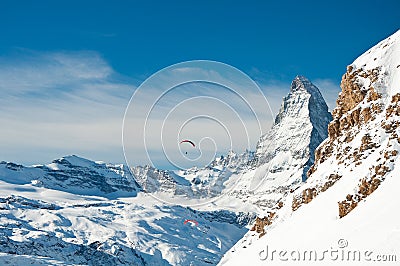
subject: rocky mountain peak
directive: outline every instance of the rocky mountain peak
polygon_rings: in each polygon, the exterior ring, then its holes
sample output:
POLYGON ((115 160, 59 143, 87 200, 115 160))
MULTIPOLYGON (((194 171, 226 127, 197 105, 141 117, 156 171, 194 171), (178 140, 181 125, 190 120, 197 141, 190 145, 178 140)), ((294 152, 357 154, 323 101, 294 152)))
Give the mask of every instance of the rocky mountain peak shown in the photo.
MULTIPOLYGON (((309 114, 312 115, 316 114, 318 117, 321 114, 331 119, 331 117, 328 112, 328 108, 324 99, 318 88, 309 80, 305 76, 297 75, 292 82, 291 85, 289 94, 284 98, 280 109, 278 115, 276 116, 275 123, 276 124, 280 123, 283 117, 288 116, 294 116, 299 113, 299 110, 304 107, 310 110, 309 114), (313 110, 317 110, 317 112, 313 112, 313 110)), ((324 122, 327 121, 323 118, 324 122)), ((317 121, 319 119, 313 119, 317 121)))
POLYGON ((291 88, 290 91, 292 92, 302 90, 308 90, 308 89, 313 87, 313 85, 306 77, 301 75, 297 75, 294 79, 291 84, 291 88))
MULTIPOLYGON (((284 153, 290 157, 289 161, 296 159, 305 160, 304 162, 296 164, 299 169, 305 167, 308 171, 308 167, 313 163, 314 157, 313 155, 316 148, 327 136, 327 126, 331 119, 331 115, 328 111, 326 103, 318 88, 304 76, 296 76, 292 82, 289 94, 284 98, 279 112, 276 117, 274 125, 270 131, 266 135, 262 136, 257 146, 256 156, 257 164, 259 165, 267 163, 280 153, 284 153)), ((303 174, 303 181, 305 178, 305 174, 303 174)))

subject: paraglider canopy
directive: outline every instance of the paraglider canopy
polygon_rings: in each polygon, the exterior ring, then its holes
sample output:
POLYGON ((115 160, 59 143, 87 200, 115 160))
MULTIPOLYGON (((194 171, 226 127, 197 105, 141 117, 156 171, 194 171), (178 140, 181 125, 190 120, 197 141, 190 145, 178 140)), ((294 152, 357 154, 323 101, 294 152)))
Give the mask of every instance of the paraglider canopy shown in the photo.
POLYGON ((195 220, 190 219, 186 219, 184 222, 185 226, 189 221, 190 224, 198 226, 199 223, 195 220))
POLYGON ((194 141, 193 143, 191 140, 184 139, 186 140, 183 140, 179 143, 181 144, 182 143, 186 143, 184 142, 189 143, 194 147, 195 147, 194 141))

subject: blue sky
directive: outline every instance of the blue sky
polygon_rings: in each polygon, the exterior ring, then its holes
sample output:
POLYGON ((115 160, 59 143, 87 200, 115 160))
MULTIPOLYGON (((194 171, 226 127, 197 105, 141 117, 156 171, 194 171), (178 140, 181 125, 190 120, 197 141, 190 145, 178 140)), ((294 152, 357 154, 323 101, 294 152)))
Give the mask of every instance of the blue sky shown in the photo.
POLYGON ((194 59, 206 59, 220 61, 236 66, 247 72, 255 68, 277 78, 290 79, 299 72, 311 78, 329 78, 338 80, 343 72, 344 66, 369 47, 392 33, 398 29, 400 20, 398 13, 400 1, 200 1, 73 1, 1 1, 0 22, 1 36, 0 53, 9 53, 18 48, 23 48, 42 51, 77 50, 91 50, 98 51, 116 71, 125 75, 144 77, 171 64, 194 59))
POLYGON ((151 74, 169 65, 189 60, 202 59, 220 61, 238 68, 260 83, 268 91, 274 112, 279 106, 281 97, 287 93, 290 82, 297 74, 305 75, 318 85, 332 108, 338 89, 338 85, 347 65, 371 46, 398 30, 400 23, 400 1, 187 1, 1 1, 0 6, 0 60, 1 122, 6 130, 1 133, 0 160, 10 160, 25 163, 40 163, 67 154, 76 153, 89 158, 117 162, 122 162, 120 139, 120 124, 125 106, 135 88, 151 74))

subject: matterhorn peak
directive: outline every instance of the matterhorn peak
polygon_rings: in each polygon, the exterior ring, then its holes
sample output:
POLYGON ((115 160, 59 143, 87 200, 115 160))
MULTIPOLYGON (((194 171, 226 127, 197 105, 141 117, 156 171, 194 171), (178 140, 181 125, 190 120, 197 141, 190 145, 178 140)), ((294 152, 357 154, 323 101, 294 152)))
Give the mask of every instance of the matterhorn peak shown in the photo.
POLYGON ((259 165, 271 162, 275 158, 285 156, 285 166, 273 166, 274 169, 287 169, 292 168, 288 165, 296 165, 297 169, 301 171, 301 179, 305 180, 305 172, 312 164, 314 160, 314 152, 316 148, 327 136, 327 126, 332 118, 327 106, 321 94, 316 86, 309 81, 306 77, 298 75, 292 82, 289 94, 284 98, 280 109, 275 119, 275 122, 272 128, 268 133, 261 137, 257 146, 256 156, 257 164, 259 165))
POLYGON ((322 98, 322 96, 320 92, 316 86, 307 78, 306 77, 301 75, 297 75, 294 79, 291 84, 290 92, 293 93, 299 93, 306 92, 312 95, 316 95, 316 97, 322 98))
POLYGON ((321 114, 328 117, 331 121, 331 117, 328 112, 328 108, 324 100, 322 95, 317 87, 309 80, 305 76, 297 75, 292 82, 291 85, 289 94, 284 98, 279 112, 276 117, 275 121, 275 125, 279 124, 285 116, 293 116, 300 112, 298 112, 300 108, 304 107, 308 107, 310 115, 319 113, 311 112, 316 109, 321 111, 321 114), (304 104, 306 100, 307 104, 303 105, 304 104))

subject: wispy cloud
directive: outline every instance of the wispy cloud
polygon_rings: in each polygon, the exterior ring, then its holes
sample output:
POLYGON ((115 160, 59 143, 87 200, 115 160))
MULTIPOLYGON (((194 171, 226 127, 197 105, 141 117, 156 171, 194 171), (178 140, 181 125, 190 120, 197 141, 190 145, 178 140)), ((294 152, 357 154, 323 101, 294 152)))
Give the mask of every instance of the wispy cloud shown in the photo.
POLYGON ((2 126, 0 133, 0 159, 5 160, 12 160, 26 162, 35 162, 47 160, 70 153, 79 153, 84 156, 113 161, 121 161, 121 126, 124 109, 135 87, 132 81, 121 77, 116 73, 99 54, 89 51, 81 52, 60 52, 52 53, 30 52, 17 57, 9 58, 0 58, 0 91, 2 96, 0 100, 0 122, 2 126), (42 155, 47 151, 47 157, 42 155))
POLYGON ((32 52, 22 55, 17 58, 0 58, 0 75, 1 81, 0 86, 0 90, 9 94, 15 94, 31 92, 38 92, 43 93, 50 89, 53 94, 56 91, 64 91, 67 85, 69 90, 78 89, 75 85, 83 83, 97 81, 106 79, 112 74, 112 70, 100 56, 96 53, 87 51, 89 52, 61 53, 46 53, 32 52))

